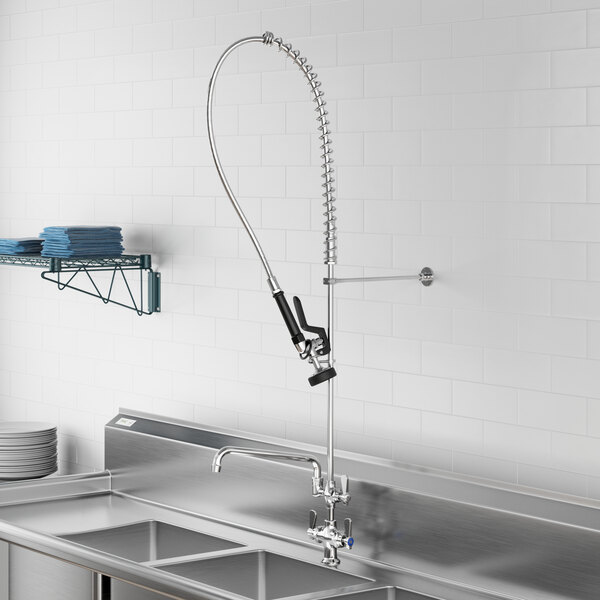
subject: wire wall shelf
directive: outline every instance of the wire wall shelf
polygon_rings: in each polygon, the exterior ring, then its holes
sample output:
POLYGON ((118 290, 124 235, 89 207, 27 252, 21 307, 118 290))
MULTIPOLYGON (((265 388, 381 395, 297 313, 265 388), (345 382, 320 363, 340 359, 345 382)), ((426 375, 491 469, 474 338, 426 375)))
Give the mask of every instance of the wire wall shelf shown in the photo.
POLYGON ((114 304, 135 311, 139 316, 152 314, 161 310, 161 285, 160 274, 152 269, 151 256, 147 254, 137 255, 124 255, 116 257, 65 258, 47 257, 36 255, 14 255, 0 254, 0 264, 33 267, 45 269, 41 274, 42 279, 56 284, 59 290, 71 289, 102 300, 106 304, 114 304), (102 283, 93 274, 108 273, 107 282, 108 290, 103 294, 101 290, 102 283), (125 300, 121 301, 115 298, 116 287, 121 280, 124 284, 125 300), (128 272, 139 272, 139 288, 128 280, 128 272), (146 294, 144 292, 144 271, 147 276, 146 294), (88 290, 78 284, 84 285, 82 280, 88 285, 88 290))

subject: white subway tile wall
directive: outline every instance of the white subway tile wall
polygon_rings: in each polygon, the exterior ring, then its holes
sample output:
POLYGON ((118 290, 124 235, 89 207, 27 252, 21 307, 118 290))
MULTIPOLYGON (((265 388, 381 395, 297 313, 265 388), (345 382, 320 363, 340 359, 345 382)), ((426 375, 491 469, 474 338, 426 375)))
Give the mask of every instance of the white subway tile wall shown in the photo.
MULTIPOLYGON (((122 224, 128 252, 150 252, 163 277, 163 313, 144 318, 47 285, 33 271, 3 266, 0 273, 0 419, 48 419, 59 424, 63 473, 102 468, 103 424, 122 406, 321 444, 325 443, 325 390, 307 386, 308 367, 298 361, 269 294, 260 264, 221 187, 209 152, 205 120, 207 82, 220 52, 238 38, 271 30, 304 52, 319 74, 329 106, 337 170, 340 275, 415 274, 425 265, 434 268, 438 280, 427 290, 413 281, 337 287, 338 447, 400 461, 585 496, 600 497, 600 2, 587 0, 0 0, 0 236, 35 236, 46 224, 122 224)), ((310 322, 324 322, 319 149, 308 90, 297 71, 281 54, 257 44, 232 54, 218 83, 214 127, 231 184, 257 231, 285 291, 304 297, 310 322)))

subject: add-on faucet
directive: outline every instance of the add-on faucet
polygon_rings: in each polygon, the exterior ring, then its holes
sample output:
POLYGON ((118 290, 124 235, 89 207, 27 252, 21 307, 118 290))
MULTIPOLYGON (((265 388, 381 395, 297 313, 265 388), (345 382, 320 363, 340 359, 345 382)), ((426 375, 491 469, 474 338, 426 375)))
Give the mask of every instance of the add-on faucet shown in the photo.
POLYGON ((217 451, 212 461, 212 471, 216 473, 221 472, 223 459, 226 455, 233 454, 250 456, 263 459, 284 460, 309 463, 313 466, 312 489, 312 496, 317 497, 324 496, 329 512, 329 519, 325 519, 325 526, 317 526, 317 511, 311 510, 309 514, 309 527, 307 532, 312 539, 324 545, 324 557, 322 562, 330 566, 337 566, 340 562, 336 552, 340 548, 352 548, 354 541, 352 537, 352 521, 348 518, 344 520, 344 533, 338 531, 334 515, 334 507, 337 502, 348 503, 350 499, 348 492, 348 476, 341 476, 341 483, 342 490, 339 492, 333 488, 324 485, 320 463, 312 456, 241 447, 227 446, 217 451))
MULTIPOLYGON (((248 37, 239 40, 228 47, 218 60, 209 82, 207 105, 207 122, 209 143, 218 175, 233 206, 248 234, 258 254, 267 275, 267 283, 288 330, 293 344, 300 358, 312 365, 314 372, 308 379, 311 386, 327 382, 328 388, 327 437, 327 481, 316 486, 313 476, 313 496, 322 496, 326 502, 328 513, 324 526, 316 526, 317 517, 315 511, 310 512, 308 533, 312 539, 325 545, 324 563, 331 566, 339 564, 337 553, 338 548, 351 548, 353 543, 350 519, 346 519, 344 533, 337 529, 335 518, 335 507, 338 502, 346 504, 350 501, 347 476, 342 476, 340 489, 336 484, 334 474, 334 380, 336 373, 334 366, 333 342, 335 266, 337 262, 337 231, 334 201, 334 173, 328 115, 321 85, 307 60, 296 50, 268 31, 261 36, 248 37), (308 325, 300 299, 294 296, 294 305, 298 319, 294 315, 272 271, 264 252, 237 199, 225 175, 218 153, 215 141, 212 114, 216 79, 225 60, 234 51, 247 43, 260 43, 283 52, 300 70, 307 80, 315 105, 317 126, 322 154, 322 178, 325 236, 324 262, 327 266, 327 277, 322 281, 327 287, 327 328, 308 325), (306 339, 300 328, 317 336, 311 339, 306 339)), ((223 456, 229 453, 245 454, 263 458, 277 458, 313 462, 313 458, 250 449, 224 448, 216 454, 212 470, 219 472, 223 456)))

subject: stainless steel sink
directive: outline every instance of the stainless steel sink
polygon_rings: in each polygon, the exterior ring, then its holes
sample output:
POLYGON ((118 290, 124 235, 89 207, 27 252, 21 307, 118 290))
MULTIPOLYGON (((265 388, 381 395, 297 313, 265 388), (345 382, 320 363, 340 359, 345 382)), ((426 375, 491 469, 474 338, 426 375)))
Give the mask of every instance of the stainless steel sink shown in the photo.
POLYGON ((191 530, 185 529, 162 522, 153 520, 133 524, 96 530, 80 533, 60 536, 61 538, 117 556, 137 562, 143 562, 243 547, 240 544, 191 530))
POLYGON ((269 600, 302 594, 332 590, 365 583, 370 580, 340 572, 317 564, 308 563, 264 551, 253 551, 214 558, 202 559, 158 567, 171 573, 256 600, 269 600))

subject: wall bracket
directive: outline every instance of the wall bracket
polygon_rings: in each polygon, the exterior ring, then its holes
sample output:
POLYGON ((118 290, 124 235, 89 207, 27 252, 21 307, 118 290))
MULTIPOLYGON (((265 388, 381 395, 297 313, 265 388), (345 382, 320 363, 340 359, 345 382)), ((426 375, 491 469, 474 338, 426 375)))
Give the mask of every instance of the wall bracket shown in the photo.
POLYGON ((139 255, 123 255, 118 257, 66 258, 45 257, 38 255, 12 255, 0 254, 0 264, 45 268, 40 276, 45 280, 56 284, 59 290, 70 289, 101 299, 104 304, 114 304, 135 311, 139 316, 152 314, 161 310, 161 286, 160 273, 153 271, 151 264, 151 256, 147 254, 139 255), (110 273, 110 280, 108 291, 104 294, 100 289, 100 284, 94 277, 94 273, 110 273), (114 298, 115 283, 119 280, 123 282, 126 290, 126 301, 122 302, 114 298), (127 272, 136 271, 140 274, 139 292, 135 294, 133 285, 128 281, 127 272), (74 283, 83 280, 91 287, 87 290, 74 283), (147 291, 144 295, 143 272, 147 272, 147 291))

